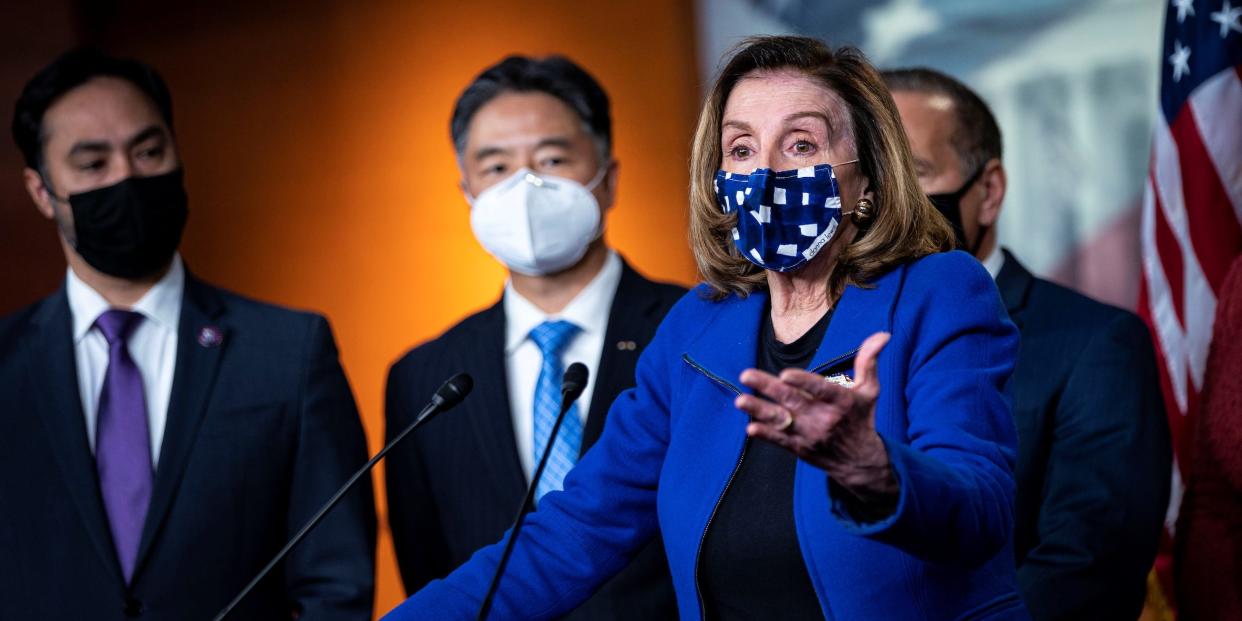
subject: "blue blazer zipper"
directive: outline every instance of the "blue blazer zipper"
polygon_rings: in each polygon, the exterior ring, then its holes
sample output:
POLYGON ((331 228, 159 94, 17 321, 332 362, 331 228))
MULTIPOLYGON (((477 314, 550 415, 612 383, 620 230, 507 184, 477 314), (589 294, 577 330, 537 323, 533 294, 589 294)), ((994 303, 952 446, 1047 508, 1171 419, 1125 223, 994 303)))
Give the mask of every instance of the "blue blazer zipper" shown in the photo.
MULTIPOLYGON (((723 489, 717 498, 700 537, 695 557, 694 581, 700 610, 700 619, 706 619, 705 602, 701 588, 701 557, 707 534, 724 498, 736 477, 745 458, 751 439, 747 437, 737 460, 723 489)), ((739 396, 744 394, 739 387, 703 366, 686 353, 682 357, 684 362, 716 384, 739 396)), ((821 373, 856 355, 861 347, 843 353, 807 371, 814 373, 821 373)))

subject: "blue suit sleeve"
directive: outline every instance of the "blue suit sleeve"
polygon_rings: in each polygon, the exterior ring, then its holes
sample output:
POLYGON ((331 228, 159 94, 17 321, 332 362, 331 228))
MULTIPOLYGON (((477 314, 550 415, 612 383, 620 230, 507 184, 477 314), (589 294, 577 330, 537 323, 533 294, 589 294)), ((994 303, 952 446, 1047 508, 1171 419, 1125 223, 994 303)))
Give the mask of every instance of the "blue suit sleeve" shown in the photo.
MULTIPOLYGON (((518 539, 493 604, 493 618, 547 619, 562 616, 587 599, 603 582, 626 566, 630 558, 657 533, 656 491, 668 441, 670 396, 668 361, 663 328, 640 357, 636 372, 637 387, 621 394, 611 408, 602 437, 566 477, 564 491, 547 494, 528 517, 518 539)), ((420 619, 472 619, 477 614, 503 548, 504 539, 475 553, 471 559, 443 580, 433 581, 384 618, 389 621, 420 619)))
POLYGON ((1018 343, 1017 332, 1003 308, 994 283, 979 264, 962 253, 935 256, 937 271, 910 274, 894 323, 894 339, 879 358, 880 377, 907 377, 904 394, 887 393, 881 384, 880 410, 899 408, 895 400, 903 400, 908 423, 905 439, 882 435, 900 490, 895 512, 876 522, 861 522, 852 517, 841 498, 833 497, 833 511, 849 530, 895 546, 923 560, 971 566, 982 564, 996 555, 1011 539, 1014 516, 1016 433, 1010 407, 1008 384, 1014 365, 1018 343))

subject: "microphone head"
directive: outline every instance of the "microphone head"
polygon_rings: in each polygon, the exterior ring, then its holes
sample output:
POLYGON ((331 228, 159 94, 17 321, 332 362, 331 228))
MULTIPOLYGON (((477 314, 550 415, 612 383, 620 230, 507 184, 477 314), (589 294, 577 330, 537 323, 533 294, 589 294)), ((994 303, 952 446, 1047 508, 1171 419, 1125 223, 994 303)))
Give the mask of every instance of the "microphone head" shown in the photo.
POLYGON ((574 362, 568 367, 563 376, 562 389, 563 396, 570 396, 574 399, 581 395, 588 382, 589 374, 588 368, 582 362, 574 362))
POLYGON ((471 391, 473 387, 473 378, 468 374, 463 372, 455 375, 446 381, 435 393, 434 400, 439 401, 439 407, 441 411, 449 409, 460 403, 471 391))

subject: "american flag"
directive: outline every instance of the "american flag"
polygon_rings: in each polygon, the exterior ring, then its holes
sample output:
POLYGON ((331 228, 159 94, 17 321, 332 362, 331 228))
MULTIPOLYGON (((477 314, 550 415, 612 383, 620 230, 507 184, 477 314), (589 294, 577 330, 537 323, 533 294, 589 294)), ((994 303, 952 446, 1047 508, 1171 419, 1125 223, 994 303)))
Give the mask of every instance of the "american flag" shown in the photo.
MULTIPOLYGON (((1242 0, 1170 0, 1165 17, 1159 109, 1155 123, 1150 165, 1142 207, 1141 240, 1143 266, 1139 310, 1153 330, 1175 451, 1174 488, 1168 525, 1171 530, 1180 498, 1182 469, 1188 466, 1193 425, 1202 388, 1215 315, 1217 293, 1232 259, 1242 250, 1242 69, 1242 0)), ((1167 589, 1169 558, 1163 554, 1156 567, 1167 589)))

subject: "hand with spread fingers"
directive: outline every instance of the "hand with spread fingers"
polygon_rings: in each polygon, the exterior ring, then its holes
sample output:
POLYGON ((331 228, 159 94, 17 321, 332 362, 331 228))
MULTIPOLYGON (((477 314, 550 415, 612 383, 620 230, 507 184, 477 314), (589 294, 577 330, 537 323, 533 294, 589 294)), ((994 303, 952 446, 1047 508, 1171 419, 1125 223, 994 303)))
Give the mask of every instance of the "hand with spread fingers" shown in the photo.
POLYGON ((890 469, 888 456, 882 440, 875 430, 875 408, 880 389, 877 373, 877 357, 890 338, 890 333, 878 332, 864 340, 855 360, 854 386, 845 387, 826 380, 823 376, 794 368, 783 370, 778 377, 756 369, 748 369, 741 376, 741 382, 761 395, 741 395, 734 403, 753 420, 746 427, 748 435, 766 440, 785 448, 801 459, 826 471, 836 483, 857 497, 866 499, 897 496, 898 484, 890 469))

